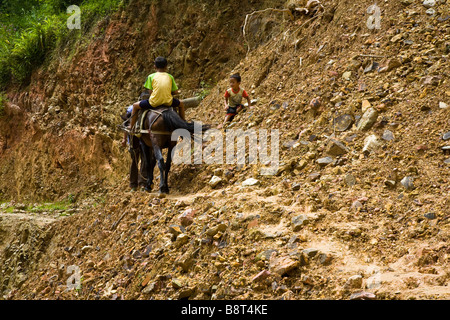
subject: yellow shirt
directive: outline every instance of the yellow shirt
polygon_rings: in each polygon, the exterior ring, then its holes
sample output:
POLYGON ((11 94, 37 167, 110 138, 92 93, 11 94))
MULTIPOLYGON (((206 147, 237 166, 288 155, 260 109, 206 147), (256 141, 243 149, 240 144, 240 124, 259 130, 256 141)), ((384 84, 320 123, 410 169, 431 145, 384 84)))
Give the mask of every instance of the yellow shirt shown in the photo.
POLYGON ((152 90, 152 93, 150 97, 149 102, 152 107, 157 107, 163 105, 171 106, 173 98, 172 92, 178 90, 178 88, 172 75, 165 72, 157 72, 148 76, 148 77, 144 85, 146 89, 152 90))

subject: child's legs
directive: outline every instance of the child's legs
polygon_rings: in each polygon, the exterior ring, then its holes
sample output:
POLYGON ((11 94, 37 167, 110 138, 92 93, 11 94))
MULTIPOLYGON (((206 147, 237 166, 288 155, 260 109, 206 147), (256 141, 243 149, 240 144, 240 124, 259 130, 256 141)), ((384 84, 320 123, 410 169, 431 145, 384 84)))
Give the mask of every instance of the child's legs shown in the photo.
POLYGON ((225 116, 224 123, 224 124, 228 122, 231 122, 235 115, 228 114, 225 116))

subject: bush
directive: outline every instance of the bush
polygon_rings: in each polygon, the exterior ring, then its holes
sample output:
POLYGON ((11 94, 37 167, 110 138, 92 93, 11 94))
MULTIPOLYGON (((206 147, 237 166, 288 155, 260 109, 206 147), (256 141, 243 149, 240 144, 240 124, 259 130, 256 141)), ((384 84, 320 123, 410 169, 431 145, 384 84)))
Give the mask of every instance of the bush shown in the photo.
POLYGON ((13 0, 7 2, 0 2, 0 46, 0 88, 4 88, 11 82, 22 84, 27 84, 33 70, 38 67, 51 56, 57 48, 69 45, 75 47, 77 41, 90 30, 93 25, 101 18, 117 10, 123 2, 119 0, 78 0, 45 0, 31 1, 25 5, 23 1, 13 0), (69 30, 66 25, 68 16, 66 11, 67 7, 74 4, 80 6, 82 28, 81 32, 77 30, 69 30))
POLYGON ((6 95, 2 92, 0 92, 0 116, 1 118, 4 114, 4 110, 5 104, 7 100, 6 95))

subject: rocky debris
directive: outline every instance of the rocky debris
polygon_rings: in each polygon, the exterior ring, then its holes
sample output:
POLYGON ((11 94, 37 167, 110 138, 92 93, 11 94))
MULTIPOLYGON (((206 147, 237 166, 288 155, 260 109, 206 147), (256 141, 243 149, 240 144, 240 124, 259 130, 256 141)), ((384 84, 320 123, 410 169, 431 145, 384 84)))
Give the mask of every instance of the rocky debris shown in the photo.
POLYGON ((349 299, 352 300, 374 300, 376 299, 376 295, 372 293, 368 292, 360 291, 362 292, 353 293, 350 297, 349 299))
POLYGON ((270 259, 269 264, 269 268, 270 272, 277 274, 281 276, 298 267, 299 265, 299 261, 291 259, 291 258, 287 256, 283 256, 277 257, 273 254, 270 259))
POLYGON ((309 258, 315 257, 319 252, 319 250, 315 248, 306 248, 308 249, 304 249, 302 252, 309 258))
POLYGON ((293 231, 296 232, 302 229, 303 227, 304 226, 310 222, 310 218, 308 216, 304 215, 301 215, 293 217, 291 221, 293 226, 293 231))
POLYGON ((357 127, 358 130, 365 131, 369 130, 375 123, 377 120, 378 116, 378 112, 377 110, 373 108, 369 108, 363 115, 358 124, 357 127))
POLYGON ((193 222, 193 218, 195 214, 195 210, 190 208, 188 209, 187 209, 181 214, 179 218, 181 225, 185 227, 191 225, 193 222))
POLYGON ((450 138, 450 131, 448 132, 443 135, 443 140, 449 140, 450 138))
POLYGON ((369 153, 372 151, 376 150, 381 144, 377 136, 375 135, 371 135, 367 137, 366 138, 364 141, 363 153, 369 153))
POLYGON ((268 278, 271 274, 268 270, 263 270, 251 279, 251 282, 257 282, 262 281, 268 278))
POLYGON ((319 256, 319 261, 321 265, 327 266, 331 264, 333 260, 333 255, 325 253, 320 253, 319 256))
POLYGON ((355 177, 353 176, 355 175, 350 174, 346 174, 344 178, 344 182, 345 182, 347 186, 351 187, 355 185, 356 185, 357 182, 355 177))
POLYGON ((333 158, 329 157, 322 157, 324 158, 320 158, 317 160, 315 161, 320 165, 318 166, 324 167, 334 162, 333 158))
POLYGON ((350 81, 351 75, 352 77, 352 73, 351 71, 347 71, 342 74, 342 78, 348 81, 350 81))
POLYGON ((382 136, 382 139, 386 141, 392 141, 394 138, 394 134, 389 130, 385 130, 382 136))
POLYGON ((349 152, 349 150, 345 144, 335 139, 330 138, 328 143, 325 149, 325 152, 329 155, 336 157, 337 156, 343 155, 349 152))
POLYGON ((443 102, 439 102, 439 108, 442 109, 447 109, 448 107, 448 105, 447 104, 443 102))
POLYGON ((403 187, 407 190, 413 190, 415 187, 413 182, 414 180, 414 178, 409 176, 406 176, 400 181, 403 187))
POLYGON ((308 177, 311 182, 313 182, 317 180, 321 177, 321 174, 316 172, 309 174, 308 177))
POLYGON ((209 185, 213 188, 214 188, 219 185, 222 181, 222 179, 221 178, 217 176, 213 176, 209 182, 209 185))
POLYGON ((435 6, 436 4, 436 0, 424 0, 423 3, 422 3, 425 8, 430 8, 435 6))
POLYGON ((242 186, 252 186, 259 185, 260 183, 260 181, 256 179, 253 178, 249 178, 242 182, 242 186))
POLYGON ((402 64, 400 60, 396 58, 393 58, 388 61, 386 72, 388 72, 397 68, 401 66, 402 64))
POLYGON ((370 107, 371 109, 371 104, 368 100, 364 100, 362 101, 361 110, 363 114, 367 112, 367 109, 368 111, 370 107))
POLYGON ((353 116, 349 114, 344 114, 334 118, 334 126, 337 132, 342 132, 350 129, 353 124, 355 120, 353 116))
POLYGON ((360 289, 362 286, 362 276, 360 275, 355 275, 348 278, 348 279, 345 284, 345 287, 351 289, 360 289))
POLYGON ((427 212, 429 213, 425 213, 424 216, 426 218, 430 220, 432 220, 436 219, 436 216, 434 212, 427 212))

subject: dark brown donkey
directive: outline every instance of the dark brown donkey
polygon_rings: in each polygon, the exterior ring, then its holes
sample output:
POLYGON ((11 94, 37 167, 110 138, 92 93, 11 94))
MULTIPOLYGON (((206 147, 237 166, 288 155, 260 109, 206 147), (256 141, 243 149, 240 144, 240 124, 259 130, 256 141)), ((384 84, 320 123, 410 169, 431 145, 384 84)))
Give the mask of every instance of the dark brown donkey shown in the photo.
MULTIPOLYGON (((178 141, 171 141, 171 133, 177 129, 185 129, 192 134, 194 133, 194 122, 186 122, 179 116, 177 112, 170 108, 164 106, 155 109, 151 109, 146 115, 142 128, 143 132, 140 137, 141 143, 143 149, 144 159, 147 165, 147 183, 145 189, 147 192, 151 192, 153 184, 153 174, 154 168, 157 162, 160 172, 160 193, 169 193, 168 180, 168 174, 171 168, 172 156, 172 151, 178 141), (162 153, 162 149, 168 148, 167 158, 165 162, 162 153)), ((202 125, 202 131, 209 129, 210 125, 202 125)))

